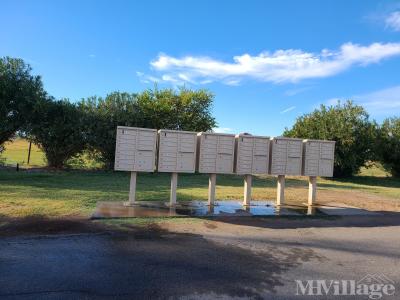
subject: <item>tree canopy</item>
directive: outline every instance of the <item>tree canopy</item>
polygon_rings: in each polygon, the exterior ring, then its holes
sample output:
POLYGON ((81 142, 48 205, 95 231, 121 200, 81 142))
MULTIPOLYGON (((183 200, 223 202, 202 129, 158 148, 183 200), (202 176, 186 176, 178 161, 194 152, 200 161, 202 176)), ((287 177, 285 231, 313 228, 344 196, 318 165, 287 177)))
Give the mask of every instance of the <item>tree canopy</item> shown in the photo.
POLYGON ((362 106, 356 105, 351 100, 347 102, 328 107, 324 105, 310 113, 299 117, 291 129, 285 129, 284 136, 314 139, 336 140, 335 151, 334 176, 337 177, 351 176, 359 171, 360 167, 364 166, 370 160, 374 158, 374 149, 376 141, 376 126, 375 122, 370 122, 368 114, 362 106))
POLYGON ((12 58, 8 57, 0 58, 0 152, 4 143, 12 138, 18 130, 25 130, 28 123, 29 115, 33 108, 36 102, 43 98, 46 94, 43 88, 41 77, 36 75, 32 75, 32 68, 21 59, 12 58))

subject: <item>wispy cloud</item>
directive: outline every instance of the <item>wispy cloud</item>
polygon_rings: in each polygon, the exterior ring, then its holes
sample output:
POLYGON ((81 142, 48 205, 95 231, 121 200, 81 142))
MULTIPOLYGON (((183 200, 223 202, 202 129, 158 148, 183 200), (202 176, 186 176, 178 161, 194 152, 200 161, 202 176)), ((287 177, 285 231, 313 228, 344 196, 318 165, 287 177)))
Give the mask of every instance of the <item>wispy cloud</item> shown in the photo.
POLYGON ((390 115, 395 114, 400 112, 400 85, 361 95, 357 95, 353 97, 354 101, 363 105, 370 113, 375 114, 381 114, 390 115))
POLYGON ((136 74, 139 78, 140 82, 145 83, 158 83, 162 81, 162 79, 154 76, 144 74, 143 72, 137 71, 136 74))
POLYGON ((367 111, 373 115, 378 116, 388 116, 400 113, 400 85, 375 91, 368 93, 347 97, 333 98, 329 99, 324 103, 327 105, 334 105, 341 101, 343 102, 349 99, 353 100, 356 104, 362 105, 367 111))
POLYGON ((266 51, 254 56, 249 54, 245 54, 233 57, 233 61, 224 61, 202 56, 186 56, 178 58, 161 53, 157 58, 150 63, 153 70, 160 73, 169 81, 175 80, 185 82, 197 83, 218 81, 224 84, 238 84, 245 79, 253 79, 266 82, 280 83, 285 82, 297 82, 306 79, 328 77, 345 71, 354 66, 365 66, 393 56, 400 55, 400 43, 374 43, 366 46, 350 43, 345 43, 337 50, 322 49, 319 53, 314 53, 291 49, 285 50, 278 50, 273 53, 266 51))
POLYGON ((289 107, 285 109, 280 112, 282 114, 284 114, 293 110, 297 107, 296 106, 292 106, 290 107, 289 107))
POLYGON ((234 130, 232 128, 222 127, 216 127, 212 129, 214 131, 212 132, 221 133, 233 133, 234 130))
POLYGON ((311 89, 311 87, 301 87, 303 88, 291 89, 290 89, 284 92, 284 95, 287 96, 291 97, 304 92, 311 89))
POLYGON ((386 27, 391 29, 395 31, 400 31, 400 11, 394 11, 386 17, 385 21, 386 27))
POLYGON ((89 54, 88 57, 91 58, 95 58, 97 56, 94 54, 89 54))

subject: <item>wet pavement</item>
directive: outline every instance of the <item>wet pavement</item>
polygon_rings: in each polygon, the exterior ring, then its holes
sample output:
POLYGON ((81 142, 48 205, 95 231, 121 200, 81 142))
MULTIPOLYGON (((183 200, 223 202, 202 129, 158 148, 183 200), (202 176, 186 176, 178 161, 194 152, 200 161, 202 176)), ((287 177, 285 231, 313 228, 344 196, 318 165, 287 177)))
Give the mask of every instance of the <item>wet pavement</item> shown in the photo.
MULTIPOLYGON (((251 222, 240 225, 220 221, 200 220, 193 223, 173 222, 166 228, 159 225, 144 227, 129 227, 130 231, 96 232, 77 234, 62 234, 0 237, 0 299, 143 299, 310 299, 310 295, 304 297, 296 295, 296 280, 319 279, 346 279, 359 280, 369 274, 383 274, 396 284, 396 293, 400 288, 400 245, 398 216, 393 215, 388 217, 362 216, 333 219, 274 219, 246 218, 251 222), (263 228, 280 222, 281 229, 263 228), (386 225, 378 226, 379 220, 386 221, 389 217, 392 221, 386 225), (346 224, 353 221, 352 226, 340 227, 346 224)), ((337 296, 312 297, 312 299, 365 299, 369 297, 337 296)), ((398 299, 397 294, 393 297, 385 297, 385 299, 398 299)))
POLYGON ((339 203, 334 203, 321 206, 296 206, 292 205, 276 206, 274 201, 253 201, 250 206, 243 206, 240 201, 228 200, 216 201, 214 206, 209 206, 206 201, 199 201, 181 202, 171 207, 168 202, 152 201, 141 201, 134 205, 128 206, 121 202, 111 201, 99 202, 91 218, 117 218, 140 217, 177 217, 181 216, 202 217, 228 217, 271 216, 326 216, 324 215, 337 216, 366 215, 379 215, 379 213, 367 211, 359 208, 347 206, 339 203))

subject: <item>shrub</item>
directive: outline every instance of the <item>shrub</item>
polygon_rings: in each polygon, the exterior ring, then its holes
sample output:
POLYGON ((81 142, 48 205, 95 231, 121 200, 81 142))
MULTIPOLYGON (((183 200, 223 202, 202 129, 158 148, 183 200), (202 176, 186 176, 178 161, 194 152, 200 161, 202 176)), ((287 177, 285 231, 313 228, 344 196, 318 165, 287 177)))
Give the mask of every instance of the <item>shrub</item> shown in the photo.
POLYGON ((303 115, 297 119, 291 130, 285 129, 284 136, 314 139, 323 139, 336 141, 335 150, 334 177, 340 177, 351 176, 359 171, 360 167, 365 166, 368 161, 375 158, 374 153, 374 147, 376 135, 376 124, 369 121, 369 116, 363 107, 355 105, 350 100, 343 104, 339 103, 337 105, 327 107, 322 105, 311 113, 303 115))

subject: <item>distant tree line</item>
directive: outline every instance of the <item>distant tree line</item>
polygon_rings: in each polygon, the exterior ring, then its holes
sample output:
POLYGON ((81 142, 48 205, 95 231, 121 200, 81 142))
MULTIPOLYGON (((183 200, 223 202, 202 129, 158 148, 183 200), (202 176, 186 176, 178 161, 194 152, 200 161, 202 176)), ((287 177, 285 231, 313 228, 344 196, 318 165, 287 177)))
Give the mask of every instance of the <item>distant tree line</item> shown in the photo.
POLYGON ((217 125, 211 111, 214 95, 206 90, 194 90, 182 88, 177 91, 173 89, 154 89, 135 94, 131 93, 113 92, 104 98, 95 96, 73 103, 66 99, 56 100, 45 92, 40 76, 32 75, 32 68, 22 60, 6 57, 0 59, 0 153, 4 148, 4 143, 12 139, 17 132, 35 143, 44 151, 49 167, 60 168, 64 167, 68 160, 79 155, 84 151, 88 151, 108 168, 112 168, 114 160, 116 135, 116 129, 117 125, 162 129, 160 128, 197 131, 208 131, 217 125))
MULTIPOLYGON (((76 157, 84 151, 88 152, 107 168, 113 168, 115 151, 116 127, 119 125, 161 129, 159 128, 198 131, 207 131, 215 127, 216 123, 211 111, 214 95, 206 90, 192 90, 184 88, 177 91, 172 89, 154 89, 135 94, 119 92, 114 92, 104 97, 92 97, 73 103, 65 99, 57 100, 47 94, 43 87, 40 76, 32 75, 32 69, 23 60, 6 57, 0 59, 0 153, 4 148, 4 143, 12 139, 17 132, 37 144, 45 153, 48 166, 56 168, 63 168, 69 159, 76 157)), ((394 176, 400 176, 400 117, 387 118, 381 125, 373 121, 363 107, 348 101, 331 106, 322 105, 317 109, 298 118, 292 128, 285 130, 284 136, 314 139, 336 140, 334 177, 342 177, 354 175, 371 161, 379 161, 394 176)))

